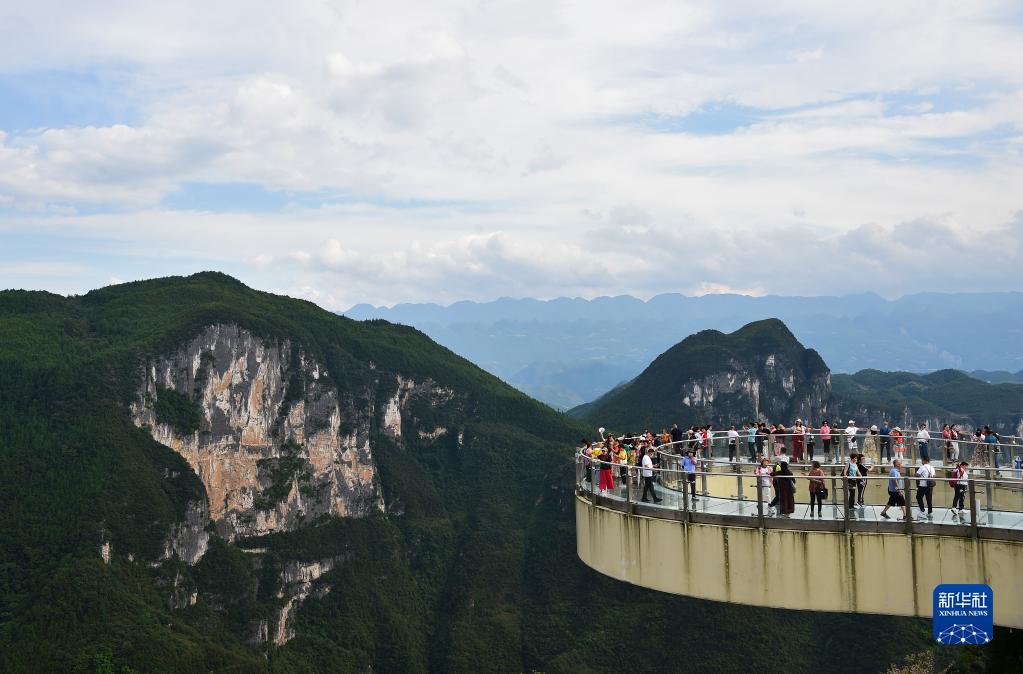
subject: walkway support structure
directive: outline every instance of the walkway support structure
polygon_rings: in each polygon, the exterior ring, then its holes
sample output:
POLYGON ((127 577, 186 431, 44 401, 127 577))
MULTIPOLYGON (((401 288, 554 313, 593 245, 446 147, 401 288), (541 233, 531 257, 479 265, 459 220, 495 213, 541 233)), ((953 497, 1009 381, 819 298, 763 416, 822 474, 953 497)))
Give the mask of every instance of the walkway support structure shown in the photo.
POLYGON ((596 489, 600 468, 612 468, 617 480, 622 465, 601 460, 601 454, 577 454, 577 552, 582 561, 602 574, 640 586, 684 596, 767 607, 821 611, 931 617, 933 588, 944 583, 986 583, 993 588, 996 625, 1023 629, 1023 482, 1014 471, 971 470, 966 492, 968 508, 954 509, 951 466, 938 465, 934 477, 916 477, 916 465, 900 466, 901 476, 893 481, 892 465, 875 466, 856 479, 843 477, 843 464, 824 464, 821 476, 830 487, 829 503, 811 507, 809 465, 794 464, 765 478, 753 475, 755 464, 703 458, 687 477, 677 451, 662 445, 657 453, 660 465, 653 468, 660 502, 643 503, 639 497, 639 467, 629 466, 629 479, 602 493, 596 489), (784 510, 780 501, 777 509, 767 502, 789 481, 795 497, 784 510), (934 494, 934 512, 922 511, 924 502, 908 499, 926 487, 934 494), (898 486, 910 507, 888 506, 889 490, 898 486), (694 481, 699 473, 699 499, 690 498, 689 479, 694 481))
POLYGON ((721 516, 716 522, 699 513, 680 513, 676 519, 634 503, 632 514, 616 507, 618 503, 580 493, 576 499, 577 550, 581 561, 602 574, 643 587, 696 598, 776 608, 931 617, 933 588, 940 583, 988 583, 994 592, 996 624, 1023 629, 1023 542, 983 538, 860 531, 847 533, 798 527, 744 526, 721 516))

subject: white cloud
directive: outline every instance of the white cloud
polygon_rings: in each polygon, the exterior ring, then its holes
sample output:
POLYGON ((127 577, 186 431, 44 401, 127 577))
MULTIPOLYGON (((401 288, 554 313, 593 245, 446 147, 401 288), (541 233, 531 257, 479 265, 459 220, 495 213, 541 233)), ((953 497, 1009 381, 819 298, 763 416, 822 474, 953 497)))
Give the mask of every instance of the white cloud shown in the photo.
MULTIPOLYGON (((42 264, 63 239, 95 239, 123 261, 155 256, 197 266, 242 269, 263 287, 294 288, 301 296, 327 303, 532 295, 739 289, 798 292, 813 265, 793 265, 765 256, 767 270, 736 274, 751 247, 829 255, 829 245, 883 247, 910 253, 906 243, 882 245, 889 236, 934 251, 950 240, 969 251, 972 240, 1019 236, 1005 227, 1023 206, 1023 29, 1013 2, 941 3, 722 3, 655 1, 628 4, 555 2, 321 3, 109 3, 89 7, 37 0, 0 6, 0 79, 54 70, 90 74, 116 71, 138 109, 128 120, 99 125, 0 130, 0 231, 40 237, 36 256, 42 264), (289 208, 267 213, 215 213, 203 207, 173 212, 160 204, 187 183, 248 183, 295 196, 289 208)), ((829 267, 825 283, 892 294, 949 282, 935 266, 895 265, 903 275, 829 267)), ((976 276, 994 289, 1020 286, 1003 266, 976 276)), ((19 274, 6 267, 4 277, 47 286, 46 275, 19 274)), ((98 277, 138 277, 131 264, 98 277)), ((861 263, 872 269, 883 262, 868 254, 861 263)))

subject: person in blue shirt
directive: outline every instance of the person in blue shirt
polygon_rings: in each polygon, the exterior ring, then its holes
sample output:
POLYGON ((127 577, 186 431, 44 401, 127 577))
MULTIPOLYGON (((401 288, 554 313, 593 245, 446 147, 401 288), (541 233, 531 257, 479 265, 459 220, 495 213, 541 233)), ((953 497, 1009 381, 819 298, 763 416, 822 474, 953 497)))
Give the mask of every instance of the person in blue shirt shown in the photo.
POLYGON ((757 424, 753 422, 749 422, 747 429, 747 446, 749 457, 751 463, 756 463, 756 448, 757 424))
POLYGON ((985 426, 983 431, 985 441, 990 447, 989 457, 992 462, 994 467, 996 470, 1000 468, 999 456, 1000 452, 999 443, 1000 438, 997 433, 991 430, 989 426, 985 426))
POLYGON ((683 459, 682 465, 683 470, 686 474, 686 480, 689 486, 692 501, 697 501, 696 490, 696 473, 697 465, 694 456, 694 452, 690 450, 683 459))
POLYGON ((903 516, 900 520, 909 516, 906 510, 906 502, 904 494, 904 482, 900 470, 902 463, 900 460, 896 459, 893 463, 889 476, 888 490, 889 496, 888 502, 880 514, 884 519, 891 519, 887 513, 888 509, 893 506, 902 508, 903 512, 903 516))

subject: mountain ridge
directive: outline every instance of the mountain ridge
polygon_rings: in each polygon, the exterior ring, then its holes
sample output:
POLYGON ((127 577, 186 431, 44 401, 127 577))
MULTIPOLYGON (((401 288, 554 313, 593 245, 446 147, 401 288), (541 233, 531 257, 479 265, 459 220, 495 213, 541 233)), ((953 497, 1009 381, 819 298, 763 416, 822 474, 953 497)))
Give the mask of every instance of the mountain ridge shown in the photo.
POLYGON ((837 654, 820 660, 836 672, 880 668, 927 644, 927 631, 916 621, 867 616, 832 616, 823 624, 806 615, 692 601, 621 585, 582 566, 575 553, 572 448, 585 428, 515 390, 412 328, 340 318, 307 303, 256 291, 222 274, 206 273, 116 286, 73 298, 13 291, 0 292, 0 565, 0 667, 6 671, 106 671, 128 667, 145 671, 479 671, 481 663, 505 671, 657 670, 667 657, 703 671, 718 671, 757 656, 757 643, 743 643, 724 654, 710 644, 678 643, 674 628, 685 619, 705 625, 758 624, 766 639, 787 639, 793 649, 776 657, 778 665, 800 670, 800 652, 858 629, 883 630, 894 638, 851 662, 837 654), (308 505, 338 490, 362 461, 371 461, 384 505, 352 516, 308 505), (662 647, 653 651, 603 648, 623 640, 621 626, 643 622, 662 647), (219 523, 232 511, 239 525, 223 530, 219 523), (219 489, 227 500, 226 510, 209 499, 219 489), (284 507, 276 520, 257 518, 284 507), (604 623, 590 620, 597 604, 604 623), (234 482, 216 482, 228 470, 234 482))
POLYGON ((815 348, 836 372, 854 372, 867 368, 921 372, 948 368, 998 368, 1014 371, 1023 367, 1023 359, 1017 347, 1018 335, 1023 333, 1023 292, 950 294, 920 293, 889 301, 875 294, 815 297, 716 295, 690 297, 668 293, 645 300, 625 296, 584 299, 578 298, 503 300, 486 303, 463 302, 452 306, 407 304, 372 310, 363 305, 346 313, 354 318, 381 317, 412 325, 523 391, 563 410, 592 400, 624 380, 632 379, 657 356, 687 335, 709 328, 732 331, 751 321, 772 316, 780 318, 802 342, 815 348), (977 330, 978 325, 999 326, 991 330, 977 330))

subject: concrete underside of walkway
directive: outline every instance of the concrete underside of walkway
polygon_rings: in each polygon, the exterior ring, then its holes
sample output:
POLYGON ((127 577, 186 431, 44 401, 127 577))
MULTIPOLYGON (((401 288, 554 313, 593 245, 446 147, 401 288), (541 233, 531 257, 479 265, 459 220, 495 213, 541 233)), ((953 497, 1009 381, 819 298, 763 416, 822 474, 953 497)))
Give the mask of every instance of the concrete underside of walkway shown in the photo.
POLYGON ((861 531, 849 532, 800 529, 800 520, 759 529, 754 518, 722 518, 719 524, 645 516, 614 507, 595 505, 581 493, 576 499, 577 549, 582 561, 602 574, 643 587, 696 598, 778 608, 931 617, 933 588, 942 583, 985 583, 993 587, 996 624, 1023 629, 1023 542, 972 537, 861 531))

